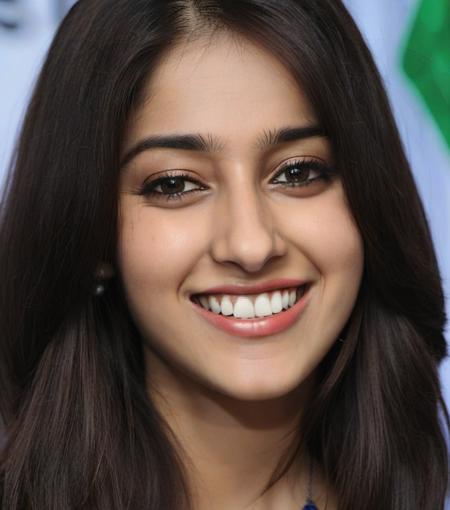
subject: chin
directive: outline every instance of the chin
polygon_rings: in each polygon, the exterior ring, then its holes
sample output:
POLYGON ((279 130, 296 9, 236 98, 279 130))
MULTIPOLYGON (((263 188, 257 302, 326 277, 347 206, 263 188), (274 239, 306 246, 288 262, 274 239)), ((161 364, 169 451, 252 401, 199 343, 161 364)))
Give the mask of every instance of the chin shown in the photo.
POLYGON ((284 397, 289 392, 277 391, 275 388, 270 390, 266 389, 255 389, 248 388, 244 389, 236 389, 230 396, 237 400, 248 402, 260 402, 277 399, 284 397))
POLYGON ((289 381, 271 380, 267 377, 263 380, 252 380, 240 381, 236 376, 231 386, 229 383, 215 389, 231 398, 242 401, 264 401, 278 399, 292 395, 301 390, 304 385, 298 382, 298 378, 294 378, 289 381))

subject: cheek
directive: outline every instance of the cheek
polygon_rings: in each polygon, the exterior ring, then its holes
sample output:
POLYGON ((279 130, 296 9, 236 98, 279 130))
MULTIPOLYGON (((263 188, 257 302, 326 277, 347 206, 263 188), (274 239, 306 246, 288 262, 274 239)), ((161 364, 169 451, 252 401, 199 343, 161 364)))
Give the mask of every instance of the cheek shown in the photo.
POLYGON ((325 349, 336 337, 349 318, 355 305, 359 290, 364 266, 364 247, 362 238, 347 207, 343 197, 335 197, 339 199, 325 203, 310 216, 311 220, 303 232, 303 240, 309 240, 305 244, 306 255, 315 266, 317 282, 316 289, 316 307, 312 307, 312 312, 308 317, 310 331, 316 332, 310 338, 324 338, 324 343, 321 348, 325 349))
MULTIPOLYGON (((355 224, 348 207, 342 188, 337 185, 328 191, 310 201, 305 200, 296 212, 295 219, 289 222, 290 241, 297 246, 297 252, 302 260, 301 269, 307 268, 306 274, 315 280, 313 301, 315 305, 310 307, 310 313, 304 316, 306 328, 311 334, 311 349, 322 349, 318 355, 322 355, 348 320, 356 303, 364 266, 364 247, 361 235, 355 224), (313 345, 313 338, 323 338, 323 343, 313 345)), ((290 218, 294 218, 291 213, 290 218)))
POLYGON ((126 289, 136 294, 146 289, 151 285, 152 291, 146 297, 156 297, 164 290, 170 289, 173 282, 174 290, 195 259, 195 252, 200 243, 196 242, 195 233, 195 223, 189 215, 179 214, 175 217, 175 211, 162 210, 160 213, 157 208, 146 208, 141 205, 122 209, 119 224, 118 260, 123 281, 126 289))
POLYGON ((349 210, 342 187, 338 184, 315 200, 305 204, 304 210, 300 212, 297 224, 297 236, 300 250, 316 268, 318 275, 329 280, 334 277, 347 279, 349 283, 354 280, 359 285, 363 267, 364 255, 363 241, 349 210))
POLYGON ((325 216, 318 227, 311 234, 315 252, 313 258, 316 262, 322 274, 330 276, 335 275, 341 275, 350 280, 355 279, 359 281, 361 274, 363 263, 363 243, 360 234, 347 210, 341 209, 335 209, 333 214, 325 216))

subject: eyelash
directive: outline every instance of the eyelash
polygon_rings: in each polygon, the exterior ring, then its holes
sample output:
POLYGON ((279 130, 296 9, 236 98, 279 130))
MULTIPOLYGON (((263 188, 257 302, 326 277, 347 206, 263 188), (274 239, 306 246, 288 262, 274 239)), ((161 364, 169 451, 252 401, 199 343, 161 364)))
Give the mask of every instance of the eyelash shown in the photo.
MULTIPOLYGON (((165 196, 167 201, 172 200, 183 200, 185 195, 205 190, 201 183, 184 173, 178 174, 169 171, 165 176, 146 183, 138 190, 137 194, 147 198, 156 196, 158 200, 165 196), (185 180, 198 185, 200 188, 186 191, 166 194, 156 191, 155 188, 167 181, 172 179, 176 181, 185 180)), ((316 160, 311 159, 309 160, 296 160, 283 165, 279 172, 275 176, 276 179, 282 174, 290 170, 297 168, 301 169, 300 175, 306 170, 314 170, 319 172, 318 177, 301 182, 290 182, 280 183, 284 187, 305 187, 310 185, 317 181, 329 182, 334 172, 330 167, 316 160)))

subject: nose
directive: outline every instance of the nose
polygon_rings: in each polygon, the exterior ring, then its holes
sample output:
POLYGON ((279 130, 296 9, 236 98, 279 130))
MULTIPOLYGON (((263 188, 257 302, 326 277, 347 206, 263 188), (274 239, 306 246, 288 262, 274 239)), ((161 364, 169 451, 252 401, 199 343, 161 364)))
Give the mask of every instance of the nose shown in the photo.
POLYGON ((244 271, 253 273, 260 271, 270 259, 280 257, 286 252, 286 244, 278 231, 277 223, 265 198, 252 185, 241 183, 224 193, 217 207, 213 227, 214 231, 211 252, 213 259, 221 264, 230 263, 240 266, 244 271))

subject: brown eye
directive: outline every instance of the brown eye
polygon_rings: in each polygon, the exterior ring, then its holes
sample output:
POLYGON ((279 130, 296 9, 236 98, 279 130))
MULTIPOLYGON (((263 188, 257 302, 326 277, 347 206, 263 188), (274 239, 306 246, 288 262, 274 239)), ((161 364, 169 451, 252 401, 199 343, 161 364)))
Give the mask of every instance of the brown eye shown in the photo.
POLYGON ((162 180, 160 186, 162 194, 173 194, 173 193, 177 194, 183 192, 185 187, 185 183, 183 179, 178 177, 173 177, 162 180))
POLYGON ((148 197, 153 197, 157 199, 166 198, 166 200, 176 199, 180 200, 187 194, 196 192, 207 189, 198 182, 185 174, 176 175, 172 175, 168 175, 145 183, 139 191, 139 194, 148 197))
POLYGON ((286 175, 287 182, 303 182, 308 180, 307 177, 309 176, 310 170, 305 170, 304 168, 300 168, 299 165, 296 165, 284 170, 284 172, 286 175))
POLYGON ((283 165, 281 170, 277 175, 274 183, 290 187, 300 187, 307 186, 316 181, 329 181, 334 171, 326 165, 316 160, 296 160, 283 165), (284 174, 286 178, 282 179, 278 178, 284 174))

